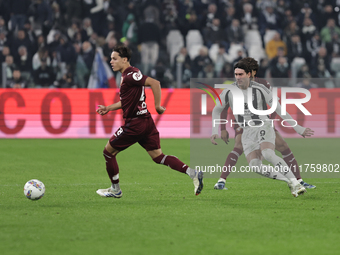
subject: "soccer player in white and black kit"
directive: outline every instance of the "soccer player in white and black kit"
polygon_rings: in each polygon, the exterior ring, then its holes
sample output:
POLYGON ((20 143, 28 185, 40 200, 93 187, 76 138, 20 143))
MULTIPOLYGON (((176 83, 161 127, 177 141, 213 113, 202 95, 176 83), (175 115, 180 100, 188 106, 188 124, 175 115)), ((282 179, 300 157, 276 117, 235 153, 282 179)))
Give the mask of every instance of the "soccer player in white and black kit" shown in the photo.
POLYGON ((122 73, 120 88, 120 101, 108 106, 98 105, 97 114, 104 115, 110 111, 122 109, 125 124, 117 130, 109 140, 105 147, 103 153, 106 163, 106 169, 112 184, 110 188, 97 190, 97 194, 103 197, 111 197, 118 198, 122 197, 122 193, 119 183, 119 168, 116 159, 117 154, 137 142, 146 150, 154 162, 158 164, 162 164, 180 172, 189 175, 193 181, 195 188, 194 190, 196 195, 200 194, 203 188, 203 173, 190 168, 176 157, 163 154, 160 145, 159 133, 149 112, 145 100, 145 86, 150 86, 152 90, 154 97, 155 108, 158 114, 163 114, 166 109, 160 105, 161 99, 161 89, 159 81, 147 76, 143 75, 140 70, 130 65, 131 52, 130 49, 124 46, 118 46, 113 49, 110 61, 113 71, 118 71, 122 73))
MULTIPOLYGON (((242 139, 242 144, 245 155, 250 167, 260 174, 269 178, 281 180, 287 182, 293 196, 295 197, 307 191, 298 181, 282 158, 278 157, 275 153, 275 132, 269 117, 265 115, 256 115, 250 112, 250 110, 246 107, 243 115, 235 115, 236 119, 243 130, 242 139), (262 164, 262 157, 275 166, 275 170, 266 171, 262 164), (252 123, 243 125, 241 123, 252 123)), ((242 91, 246 103, 247 102, 248 92, 248 88, 252 87, 252 100, 255 109, 262 110, 266 110, 267 104, 272 106, 273 102, 272 93, 267 87, 262 84, 250 80, 251 74, 251 69, 245 62, 239 61, 234 67, 234 71, 236 82, 231 85, 236 87, 242 91)), ((233 109, 233 97, 230 89, 226 88, 221 94, 222 106, 218 101, 212 113, 213 124, 215 119, 220 119, 220 115, 224 108, 228 105, 233 109)), ((313 131, 308 128, 304 128, 298 125, 294 127, 296 132, 305 137, 313 135, 313 131)), ((218 125, 213 125, 213 129, 211 139, 212 143, 218 136, 218 125)), ((292 119, 288 113, 283 116, 279 107, 276 112, 285 120, 292 119)))
MULTIPOLYGON (((214 186, 214 189, 222 190, 227 189, 225 186, 227 178, 231 171, 232 167, 236 165, 238 159, 243 153, 243 149, 241 141, 243 130, 236 122, 233 126, 235 133, 235 141, 233 150, 228 155, 224 165, 227 170, 222 172, 218 181, 214 186)), ((281 135, 278 130, 277 131, 274 126, 275 136, 276 134, 275 143, 275 149, 281 153, 284 160, 294 174, 298 181, 307 189, 314 189, 317 187, 315 185, 309 184, 302 179, 298 163, 297 162, 293 153, 281 135)), ((251 80, 264 85, 266 88, 271 89, 269 82, 264 79, 256 77, 258 70, 259 66, 256 60, 250 57, 246 57, 239 61, 244 63, 249 66, 251 70, 251 80)), ((221 139, 228 144, 229 142, 229 135, 225 124, 221 124, 221 139)), ((229 105, 228 104, 221 114, 221 119, 227 119, 229 105)), ((275 119, 276 114, 275 112, 270 115, 270 119, 275 119)))

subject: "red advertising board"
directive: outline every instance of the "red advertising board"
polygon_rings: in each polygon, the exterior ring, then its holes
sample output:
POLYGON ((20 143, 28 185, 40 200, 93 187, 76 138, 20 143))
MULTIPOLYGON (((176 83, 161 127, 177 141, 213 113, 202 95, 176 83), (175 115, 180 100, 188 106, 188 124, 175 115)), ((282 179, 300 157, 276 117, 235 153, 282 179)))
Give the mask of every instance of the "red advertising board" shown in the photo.
MULTIPOLYGON (((95 110, 99 104, 109 105, 119 100, 118 89, 98 89, 94 90, 84 89, 59 89, 55 90, 45 89, 25 89, 21 90, 5 89, 0 89, 0 138, 105 138, 110 137, 112 133, 122 125, 122 116, 120 111, 110 113, 105 116, 98 115, 95 110)), ((155 112, 152 91, 148 88, 146 91, 148 107, 163 138, 181 138, 200 137, 201 129, 201 120, 209 121, 214 104, 213 100, 208 100, 208 114, 190 122, 190 89, 162 89, 162 103, 167 109, 163 115, 159 115, 155 112)), ((315 137, 340 137, 340 89, 311 89, 311 101, 304 104, 305 108, 313 114, 307 117, 295 106, 288 105, 287 110, 302 126, 309 127, 315 130, 315 137)), ((294 130, 277 126, 284 137, 298 137, 294 130)), ((200 108, 200 101, 195 107, 200 108)), ((287 95, 293 97, 298 97, 298 95, 287 95)))
MULTIPOLYGON (((95 138, 110 137, 112 133, 122 125, 122 118, 121 111, 112 112, 104 116, 96 114, 97 105, 101 104, 108 105, 119 100, 119 89, 100 89, 96 90, 82 89, 62 89, 58 90, 42 89, 30 89, 18 90, 4 89, 0 91, 0 138, 95 138)), ((146 101, 149 109, 163 137, 189 137, 190 133, 189 120, 190 111, 188 95, 190 90, 184 89, 180 90, 162 89, 162 103, 167 109, 166 114, 160 116, 155 112, 152 92, 150 89, 146 89, 147 100, 146 101)))

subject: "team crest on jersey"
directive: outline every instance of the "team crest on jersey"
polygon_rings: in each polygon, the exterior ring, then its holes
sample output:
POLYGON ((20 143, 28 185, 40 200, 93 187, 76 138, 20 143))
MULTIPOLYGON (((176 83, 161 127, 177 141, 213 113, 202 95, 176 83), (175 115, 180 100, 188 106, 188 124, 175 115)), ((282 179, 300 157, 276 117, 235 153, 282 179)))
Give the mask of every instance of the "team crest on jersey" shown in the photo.
POLYGON ((136 73, 132 73, 134 74, 132 76, 135 81, 137 81, 141 80, 143 76, 141 72, 140 71, 136 73))

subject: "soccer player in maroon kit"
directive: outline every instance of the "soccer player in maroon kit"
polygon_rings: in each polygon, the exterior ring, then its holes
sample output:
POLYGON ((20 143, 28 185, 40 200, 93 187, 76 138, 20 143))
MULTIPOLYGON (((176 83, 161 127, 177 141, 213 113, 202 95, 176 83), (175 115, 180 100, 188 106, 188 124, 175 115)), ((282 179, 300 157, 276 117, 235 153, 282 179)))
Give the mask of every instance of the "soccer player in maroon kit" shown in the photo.
MULTIPOLYGON (((229 154, 224 165, 226 167, 227 171, 222 172, 220 178, 216 184, 215 183, 214 189, 228 189, 225 186, 226 179, 230 173, 233 166, 235 166, 238 160, 239 156, 241 156, 243 152, 243 146, 242 148, 241 137, 244 130, 236 124, 234 125, 235 135, 235 142, 233 150, 229 154)), ((312 189, 316 188, 316 186, 307 183, 302 180, 298 164, 293 154, 288 145, 278 131, 274 128, 276 136, 275 143, 275 149, 279 151, 282 155, 282 157, 288 166, 290 167, 296 178, 305 188, 312 189)), ((270 84, 266 80, 261 78, 255 77, 259 67, 257 62, 254 58, 247 57, 239 61, 245 61, 247 65, 251 67, 252 73, 252 78, 257 82, 264 85, 270 89, 270 84)), ((229 135, 226 129, 226 124, 221 125, 221 139, 228 144, 229 140, 229 135)), ((223 119, 227 119, 227 108, 222 112, 221 117, 223 119)), ((276 115, 276 111, 271 115, 271 119, 274 119, 276 115)), ((215 144, 217 142, 211 141, 215 144)))
POLYGON ((203 188, 203 172, 192 169, 178 159, 177 157, 163 154, 160 145, 159 133, 156 127, 145 102, 145 86, 150 86, 152 90, 154 97, 155 108, 158 114, 163 114, 166 109, 160 105, 161 99, 161 89, 159 81, 142 74, 140 70, 130 65, 131 52, 130 49, 124 46, 116 46, 113 50, 110 61, 113 71, 118 71, 122 73, 120 88, 120 101, 108 106, 98 105, 97 114, 104 115, 110 111, 114 111, 119 109, 123 109, 123 117, 126 123, 117 130, 109 140, 105 147, 103 153, 106 163, 106 169, 112 184, 110 188, 97 190, 97 194, 103 197, 111 197, 118 198, 122 197, 122 193, 119 183, 119 168, 116 159, 117 154, 137 142, 146 150, 155 163, 165 165, 182 173, 188 174, 194 182, 195 190, 196 195, 200 194, 203 188))

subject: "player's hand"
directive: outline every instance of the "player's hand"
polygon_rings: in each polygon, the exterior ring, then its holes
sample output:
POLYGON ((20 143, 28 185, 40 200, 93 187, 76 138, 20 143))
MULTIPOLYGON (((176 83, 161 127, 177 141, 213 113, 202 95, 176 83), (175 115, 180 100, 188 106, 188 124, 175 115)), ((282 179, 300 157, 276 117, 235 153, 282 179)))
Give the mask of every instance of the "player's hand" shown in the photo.
POLYGON ((217 139, 219 137, 218 134, 215 134, 211 136, 210 139, 212 143, 212 144, 217 145, 217 142, 214 140, 217 139))
POLYGON ((166 108, 162 106, 158 106, 156 107, 155 107, 158 114, 163 114, 165 112, 166 108))
POLYGON ((227 145, 229 142, 229 134, 227 130, 222 130, 221 133, 221 138, 227 145))
POLYGON ((96 111, 98 114, 103 115, 107 114, 109 111, 106 106, 100 105, 98 105, 98 109, 96 111))
POLYGON ((307 137, 312 137, 310 136, 314 135, 314 131, 312 129, 308 128, 307 127, 302 135, 304 138, 307 137))

